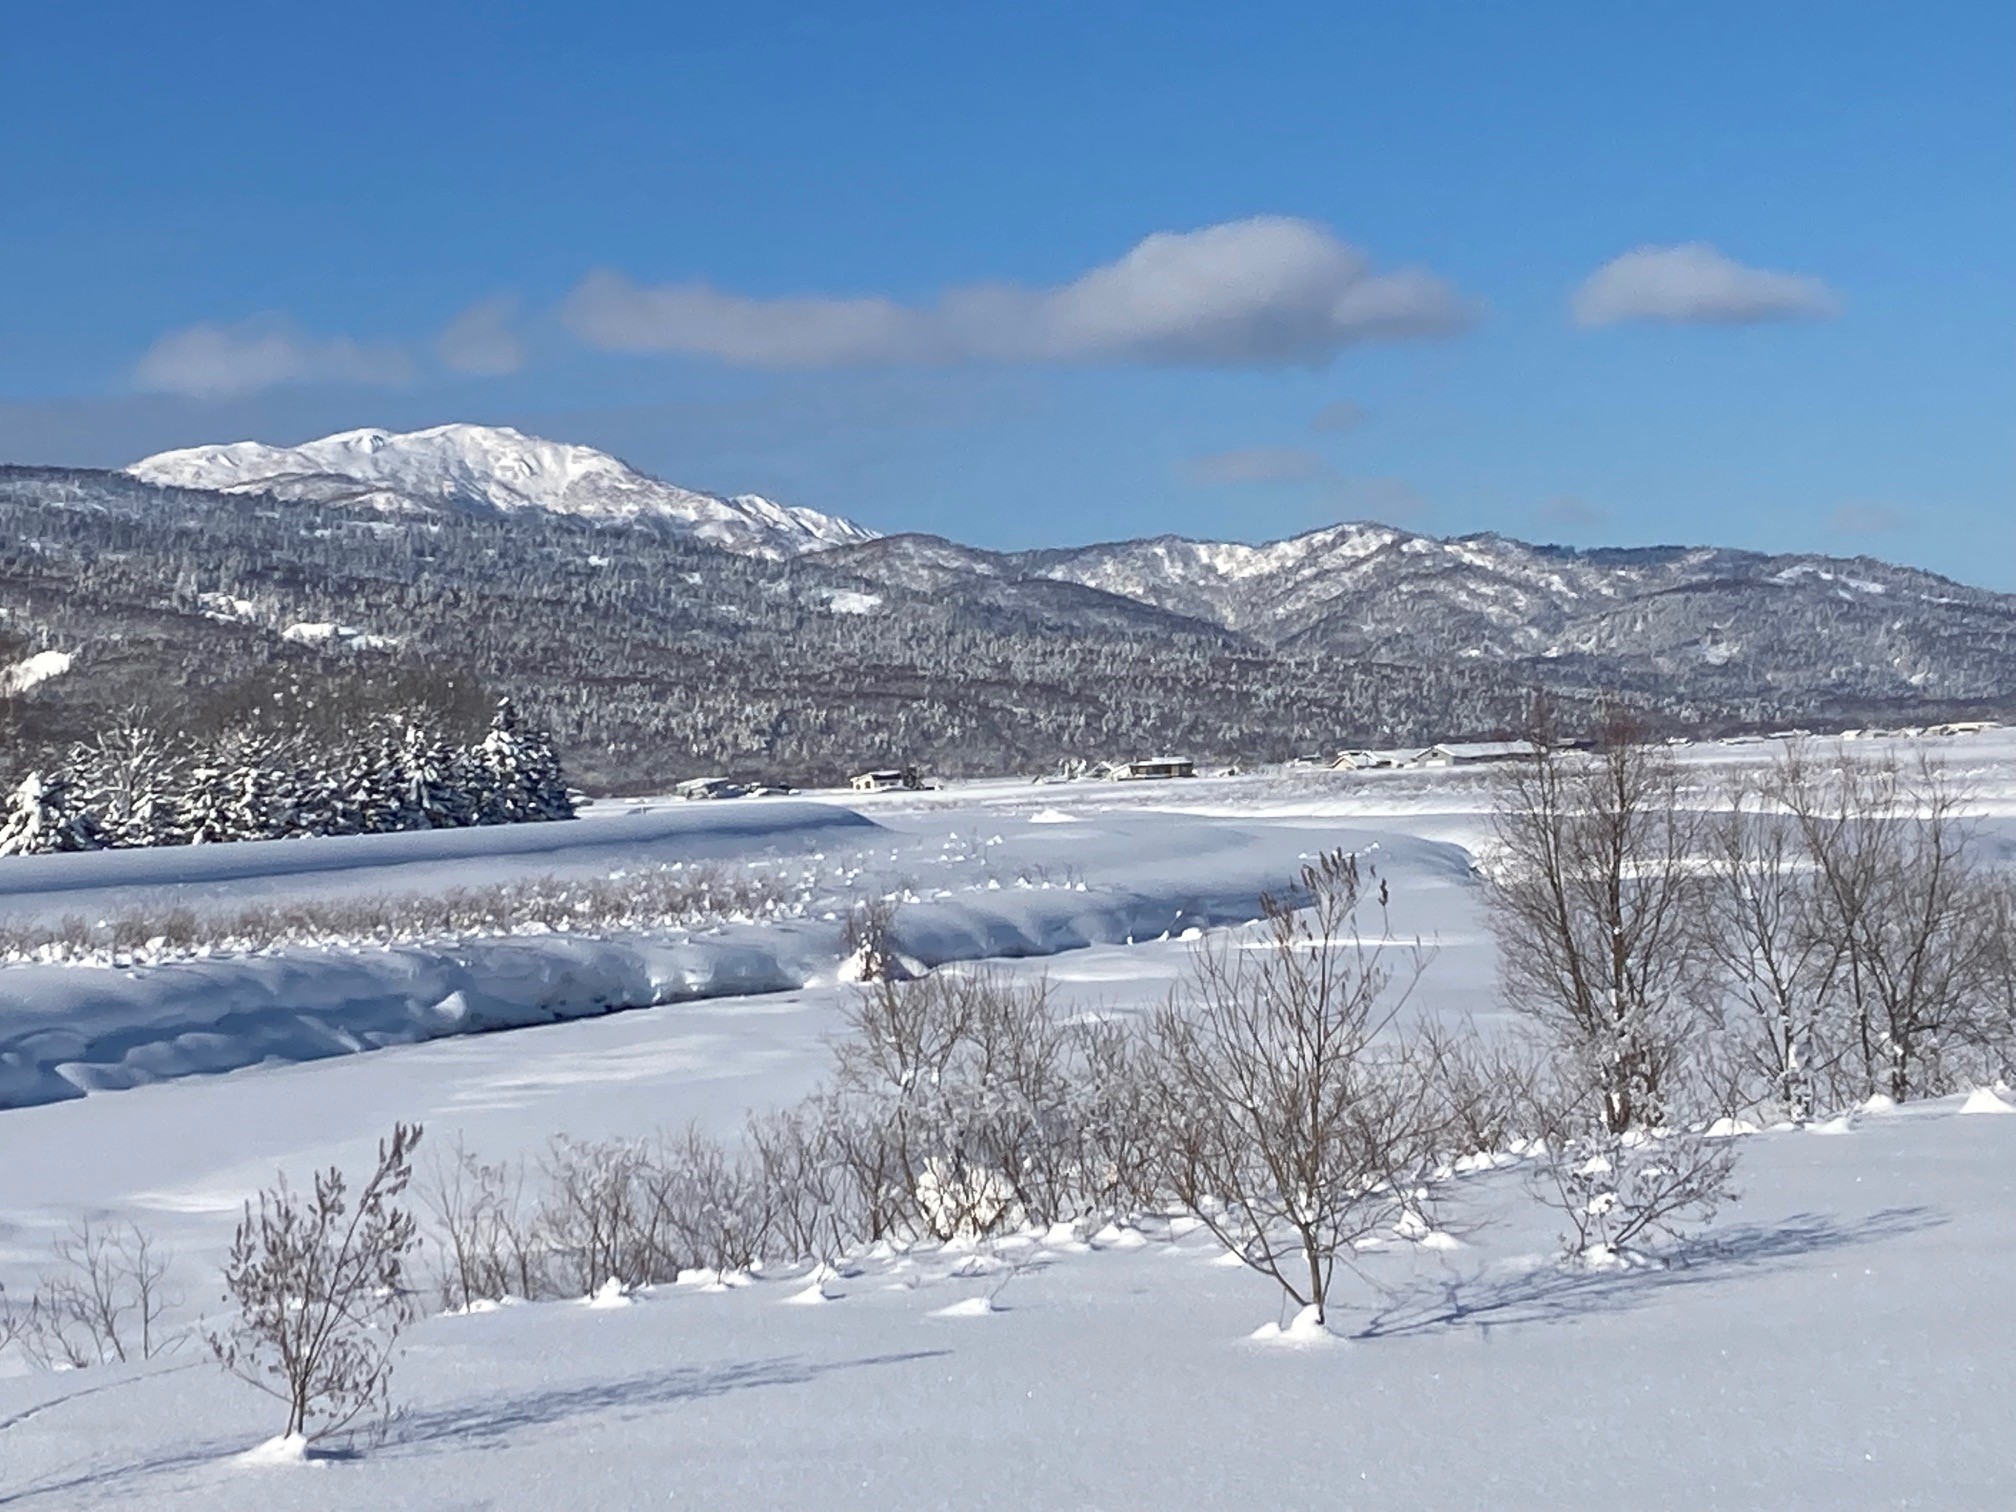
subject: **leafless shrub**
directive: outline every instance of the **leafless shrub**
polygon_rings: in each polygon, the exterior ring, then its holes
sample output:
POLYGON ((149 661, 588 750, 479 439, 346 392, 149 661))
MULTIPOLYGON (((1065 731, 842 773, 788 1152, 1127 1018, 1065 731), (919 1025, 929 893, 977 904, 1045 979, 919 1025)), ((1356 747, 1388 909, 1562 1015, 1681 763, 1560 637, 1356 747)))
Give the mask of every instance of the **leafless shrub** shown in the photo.
POLYGON ((1677 766, 1665 748, 1645 744, 1627 718, 1618 713, 1609 720, 1599 751, 1587 755, 1559 747, 1541 729, 1537 759, 1503 767, 1495 792, 1494 849, 1485 878, 1506 999, 1541 1025, 1601 1103, 1604 1123, 1613 1132, 1665 1122, 1708 991, 1709 966, 1699 938, 1702 886, 1697 860, 1702 819, 1683 790, 1677 766))
POLYGON ((141 958, 175 958, 201 953, 246 953, 286 946, 383 945, 415 940, 640 929, 698 928, 733 919, 777 919, 800 914, 812 898, 810 874, 677 865, 615 877, 576 879, 545 877, 437 892, 251 903, 232 910, 199 913, 183 905, 144 907, 96 920, 69 916, 53 923, 0 924, 0 959, 120 964, 141 958))
POLYGON ((1572 1118, 1576 1091, 1557 1075, 1550 1056, 1524 1038, 1509 1036, 1486 1039, 1468 1024, 1459 1029, 1427 1023, 1407 1040, 1407 1064, 1424 1079, 1437 1110, 1434 1121, 1443 1131, 1444 1153, 1452 1157, 1498 1154, 1551 1138, 1572 1118))
POLYGON ((731 1149, 694 1127, 675 1140, 662 1140, 654 1158, 642 1170, 650 1216, 649 1227, 668 1236, 667 1249, 701 1267, 722 1273, 747 1270, 763 1259, 763 1245, 771 1235, 775 1195, 764 1181, 764 1166, 744 1149, 731 1149))
POLYGON ((1614 1132, 1601 1128, 1561 1146, 1535 1179, 1535 1191, 1568 1219, 1570 1229, 1564 1240, 1569 1257, 1580 1263, 1604 1264, 1627 1260, 1652 1241, 1682 1239, 1690 1230, 1711 1220, 1721 1204, 1734 1198, 1733 1176, 1738 1154, 1736 1139, 1713 1139, 1696 1132, 1614 1132))
MULTIPOLYGON (((810 1258, 824 1264, 835 1264, 851 1244, 868 1235, 868 1206, 863 1197, 863 1183, 850 1165, 844 1129, 847 1112, 831 1095, 821 1091, 788 1109, 749 1118, 745 1139, 758 1167, 758 1177, 767 1195, 769 1258, 788 1261, 810 1258)), ((866 1185, 877 1190, 880 1175, 866 1185)))
POLYGON ((1989 942, 1985 954, 1980 1013, 1975 1015, 1969 1029, 1978 1061, 1977 1075, 1981 1081, 2016 1081, 2016 879, 2004 876, 1984 890, 1983 903, 1989 942))
POLYGON ((912 1231, 941 1239, 992 1234, 1023 1223, 1052 1223, 1081 1213, 1087 1180, 1079 1134, 1087 1115, 1081 1056, 1094 1041, 1063 1023, 1051 1010, 1046 982, 1020 983, 1002 973, 940 971, 912 981, 869 981, 848 1010, 849 1034, 836 1049, 836 1089, 845 1110, 834 1131, 844 1159, 855 1175, 873 1234, 912 1231))
POLYGON ((108 1229, 84 1219, 53 1245, 55 1265, 42 1275, 27 1301, 17 1306, 0 1299, 0 1343, 11 1338, 30 1362, 41 1368, 76 1368, 150 1358, 179 1346, 183 1336, 162 1326, 169 1299, 164 1285, 170 1261, 147 1232, 136 1225, 108 1229))
POLYGON ((436 1239, 440 1247, 439 1288, 445 1306, 466 1310, 472 1303, 514 1297, 532 1301, 547 1295, 551 1286, 547 1251, 535 1227, 522 1164, 483 1164, 458 1141, 446 1160, 436 1162, 421 1195, 434 1220, 436 1239))
POLYGON ((841 960, 856 981, 874 983, 905 979, 911 974, 904 966, 894 935, 896 908, 891 899, 869 898, 856 902, 843 919, 840 947, 841 960))
POLYGON ((1355 858, 1334 851, 1303 869, 1300 899, 1264 899, 1260 943, 1209 941, 1198 945, 1184 988, 1152 1021, 1149 1052, 1166 1189, 1249 1266, 1273 1279, 1290 1299, 1325 1319, 1335 1265, 1355 1241, 1396 1222, 1416 1206, 1412 1196, 1434 1158, 1436 1110, 1421 1077, 1373 1044, 1416 985, 1427 960, 1420 950, 1394 947, 1381 906, 1375 926, 1365 925, 1367 875, 1355 858))
POLYGON ((627 1287, 673 1280, 683 1264, 663 1223, 663 1205, 657 1201, 649 1152, 642 1143, 622 1140, 580 1141, 561 1136, 551 1141, 539 1164, 544 1183, 536 1216, 537 1234, 548 1253, 557 1283, 578 1296, 586 1296, 611 1279, 627 1287))
POLYGON ((375 1168, 352 1199, 348 1179, 336 1166, 315 1175, 311 1194, 297 1193, 283 1176, 244 1208, 225 1270, 226 1299, 238 1312, 222 1331, 209 1335, 211 1350, 225 1369, 287 1404, 284 1436, 318 1437, 343 1428, 369 1412, 388 1418, 395 1340, 416 1311, 406 1275, 408 1259, 419 1242, 415 1220, 399 1203, 412 1177, 412 1154, 422 1135, 419 1125, 398 1124, 380 1146, 375 1168))
POLYGON ((1155 1092, 1142 1035, 1132 1025, 1103 1017, 1078 1020, 1070 1026, 1075 1068, 1073 1083, 1077 1203, 1089 1214, 1120 1220, 1156 1205, 1162 1198, 1157 1179, 1162 1149, 1158 1133, 1155 1092))

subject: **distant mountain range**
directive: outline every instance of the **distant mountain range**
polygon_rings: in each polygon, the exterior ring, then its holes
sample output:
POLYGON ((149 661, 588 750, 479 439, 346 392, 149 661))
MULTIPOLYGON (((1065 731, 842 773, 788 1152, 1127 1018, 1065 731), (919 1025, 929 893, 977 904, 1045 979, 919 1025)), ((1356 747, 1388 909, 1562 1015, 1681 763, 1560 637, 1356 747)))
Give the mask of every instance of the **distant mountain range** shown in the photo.
POLYGON ((1872 560, 1681 547, 1582 550, 1532 545, 1494 535, 1442 539, 1360 522, 1256 546, 1162 537, 1062 550, 995 554, 920 535, 881 538, 837 549, 829 561, 875 582, 1004 602, 1041 584, 1072 584, 1234 633, 1277 650, 1353 659, 1431 665, 1467 662, 1514 670, 1537 684, 1557 680, 1746 696, 1833 691, 1860 697, 2000 697, 2010 674, 1997 666, 2016 646, 2016 597, 1967 587, 1931 573, 1872 560))
POLYGON ((1211 759, 1259 759, 1379 742, 1507 734, 1536 687, 1577 709, 1614 690, 1674 728, 1913 720, 2016 710, 2016 599, 1874 560, 1673 547, 1581 551, 1486 536, 1441 539, 1374 524, 1344 524, 1261 546, 1163 537, 1076 548, 994 553, 926 535, 887 536, 819 511, 676 488, 600 452, 489 427, 454 425, 406 434, 360 429, 291 448, 244 442, 158 454, 120 472, 0 467, 0 709, 21 748, 90 733, 114 706, 141 701, 212 721, 359 699, 473 700, 472 689, 513 692, 550 720, 590 783, 635 788, 714 771, 799 781, 900 759, 976 773, 1169 747, 1211 759))

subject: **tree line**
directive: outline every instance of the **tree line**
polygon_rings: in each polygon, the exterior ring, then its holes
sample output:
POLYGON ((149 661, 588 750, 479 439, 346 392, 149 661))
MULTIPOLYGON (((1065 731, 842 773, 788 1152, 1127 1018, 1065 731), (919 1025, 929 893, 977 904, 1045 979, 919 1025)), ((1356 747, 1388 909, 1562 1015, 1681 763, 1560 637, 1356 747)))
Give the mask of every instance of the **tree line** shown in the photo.
POLYGON ((0 812, 0 855, 438 829, 572 818, 576 810, 558 753, 549 735, 526 722, 510 699, 499 700, 487 731, 474 742, 455 742, 423 713, 379 717, 348 738, 302 724, 280 729, 246 725, 203 740, 128 718, 69 748, 61 761, 26 773, 0 812))

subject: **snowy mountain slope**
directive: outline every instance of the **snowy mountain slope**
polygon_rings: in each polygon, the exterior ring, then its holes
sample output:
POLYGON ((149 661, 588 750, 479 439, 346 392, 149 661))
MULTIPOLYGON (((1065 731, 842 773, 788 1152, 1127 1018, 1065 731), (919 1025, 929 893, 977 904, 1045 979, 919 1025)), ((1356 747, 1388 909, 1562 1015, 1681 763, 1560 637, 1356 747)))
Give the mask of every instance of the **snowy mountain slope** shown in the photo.
POLYGON ((397 513, 548 511, 608 524, 650 524, 668 527, 729 550, 774 559, 871 539, 874 533, 847 520, 749 495, 723 497, 663 483, 598 450, 527 436, 511 428, 453 424, 404 434, 361 428, 290 448, 243 442, 159 453, 125 469, 133 476, 158 484, 274 497, 297 502, 369 507, 397 513))

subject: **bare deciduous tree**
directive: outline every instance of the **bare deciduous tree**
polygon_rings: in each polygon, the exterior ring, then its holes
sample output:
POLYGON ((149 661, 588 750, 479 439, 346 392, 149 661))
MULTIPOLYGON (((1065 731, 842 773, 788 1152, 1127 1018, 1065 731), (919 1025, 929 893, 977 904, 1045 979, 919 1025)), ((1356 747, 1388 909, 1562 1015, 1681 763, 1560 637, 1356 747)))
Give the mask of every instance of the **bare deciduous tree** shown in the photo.
POLYGON ((1369 875, 1354 857, 1334 851, 1303 868, 1299 897, 1262 899, 1261 939, 1217 939, 1199 943, 1184 987, 1151 1021, 1149 1053, 1165 1188, 1241 1260, 1277 1283, 1288 1298, 1325 1320, 1335 1266, 1353 1243, 1409 1213, 1420 1178, 1433 1163, 1434 1109, 1424 1079, 1373 1044, 1409 996, 1427 961, 1420 948, 1395 948, 1380 905, 1376 928, 1365 927, 1369 875))
POLYGON ((1841 936, 1829 927, 1820 877, 1807 856, 1800 832, 1774 796, 1782 784, 1775 776, 1760 784, 1740 779, 1725 791, 1726 810, 1707 827, 1707 869, 1710 891, 1704 916, 1704 946, 1720 968, 1731 1012, 1725 1020, 1730 1063, 1724 1080, 1733 1084, 1723 1110, 1733 1115, 1760 1081, 1761 1098, 1797 1121, 1811 1116, 1818 1095, 1846 1048, 1831 1031, 1830 1014, 1840 984, 1846 948, 1841 936))
POLYGON ((1576 1065, 1613 1133, 1663 1123, 1706 990, 1708 973, 1697 926, 1702 887, 1696 859, 1703 821, 1683 790, 1678 768, 1665 748, 1645 744, 1627 716, 1613 713, 1593 754, 1564 749, 1541 729, 1536 759, 1506 765, 1496 782, 1493 853, 1486 873, 1506 998, 1542 1026, 1576 1065))
POLYGON ((414 1219, 398 1202, 411 1180, 413 1151, 422 1136, 419 1125, 399 1124, 379 1146, 377 1164, 354 1197, 340 1167, 316 1173, 311 1193, 296 1192, 283 1176, 244 1208, 225 1270, 227 1298, 238 1312, 223 1331, 209 1335, 211 1349, 224 1368, 286 1404, 285 1437, 317 1437, 344 1428, 368 1412, 388 1416, 396 1337, 416 1311, 405 1270, 419 1239, 414 1219))
POLYGON ((1793 750, 1781 761, 1772 795, 1790 812, 1816 876, 1821 930, 1841 953, 1836 982, 1861 1089, 1901 1099, 1946 1090, 1951 1078, 1947 1052, 1969 1040, 1996 942, 1991 895, 1971 854, 1966 789, 1938 764, 1922 757, 1914 764, 1843 757, 1821 764, 1807 751, 1793 750))

